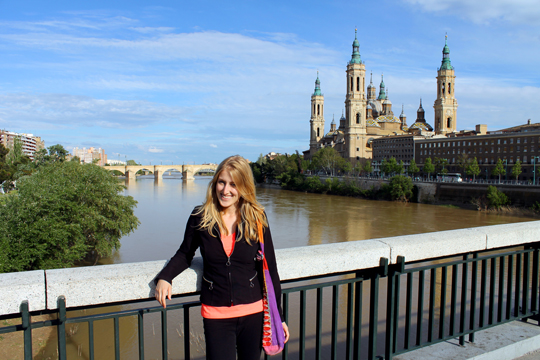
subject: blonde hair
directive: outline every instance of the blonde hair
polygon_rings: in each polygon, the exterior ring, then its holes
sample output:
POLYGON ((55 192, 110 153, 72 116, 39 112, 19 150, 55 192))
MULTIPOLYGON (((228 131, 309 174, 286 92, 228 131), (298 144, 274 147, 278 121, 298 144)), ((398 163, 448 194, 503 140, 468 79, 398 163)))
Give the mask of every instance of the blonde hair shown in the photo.
POLYGON ((238 228, 237 241, 243 237, 251 245, 251 240, 259 241, 257 234, 257 224, 260 222, 263 228, 268 226, 266 217, 263 206, 257 201, 255 193, 255 185, 252 171, 247 160, 238 155, 234 155, 227 158, 220 163, 208 187, 205 201, 195 214, 202 214, 202 219, 199 229, 207 229, 211 236, 216 237, 213 230, 217 223, 221 232, 228 235, 220 213, 221 207, 216 195, 216 190, 217 182, 221 173, 227 169, 235 185, 239 195, 238 212, 238 228))

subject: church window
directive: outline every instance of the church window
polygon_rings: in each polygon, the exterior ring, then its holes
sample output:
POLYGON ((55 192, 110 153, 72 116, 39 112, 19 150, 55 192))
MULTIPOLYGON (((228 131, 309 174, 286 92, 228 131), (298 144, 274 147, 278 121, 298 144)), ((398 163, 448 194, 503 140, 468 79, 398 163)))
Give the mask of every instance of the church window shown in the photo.
POLYGON ((317 108, 317 115, 320 115, 320 106, 318 103, 317 108))
POLYGON ((448 94, 451 94, 451 83, 448 83, 448 94))
POLYGON ((320 137, 320 128, 317 128, 317 137, 320 137))
POLYGON ((445 85, 443 82, 442 87, 442 94, 446 93, 445 92, 445 85))
POLYGON ((313 108, 313 113, 315 116, 316 112, 316 106, 314 103, 313 108))
POLYGON ((357 77, 357 91, 360 91, 360 77, 357 77))
POLYGON ((360 124, 360 115, 358 112, 356 115, 356 124, 360 124))
POLYGON ((447 120, 447 128, 451 128, 452 126, 451 118, 449 117, 447 120))
POLYGON ((356 151, 359 151, 361 149, 357 148, 356 147, 356 151))
POLYGON ((350 90, 353 91, 353 82, 354 82, 352 78, 350 78, 350 90))

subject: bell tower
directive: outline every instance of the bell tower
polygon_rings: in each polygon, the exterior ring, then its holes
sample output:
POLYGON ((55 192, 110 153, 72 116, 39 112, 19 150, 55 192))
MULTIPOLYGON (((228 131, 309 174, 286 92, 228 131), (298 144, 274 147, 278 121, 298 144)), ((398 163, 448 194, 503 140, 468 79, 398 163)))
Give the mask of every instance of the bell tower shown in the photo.
POLYGON ((450 51, 447 42, 447 36, 445 36, 445 45, 443 49, 443 56, 441 66, 438 70, 437 81, 437 98, 434 104, 435 122, 435 130, 436 134, 444 134, 451 133, 456 131, 457 110, 458 104, 455 98, 455 73, 450 61, 450 51))
POLYGON ((355 159, 368 157, 365 152, 366 134, 366 109, 365 86, 365 65, 361 60, 359 49, 359 43, 357 39, 357 31, 355 28, 355 38, 352 45, 353 49, 351 60, 348 63, 346 72, 347 78, 347 88, 345 104, 346 120, 345 137, 345 141, 347 145, 346 152, 346 157, 355 159))
POLYGON ((319 74, 317 70, 317 78, 315 82, 315 88, 314 92, 311 97, 311 107, 310 130, 310 155, 313 156, 318 148, 318 143, 320 139, 324 136, 324 95, 322 95, 320 86, 319 74))

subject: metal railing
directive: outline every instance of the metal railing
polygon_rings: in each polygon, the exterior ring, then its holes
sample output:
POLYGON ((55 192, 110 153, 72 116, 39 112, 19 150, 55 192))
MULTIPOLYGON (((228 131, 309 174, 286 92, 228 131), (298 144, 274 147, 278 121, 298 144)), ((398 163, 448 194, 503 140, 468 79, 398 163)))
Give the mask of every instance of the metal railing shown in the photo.
MULTIPOLYGON (((291 331, 291 339, 280 356, 284 359, 381 359, 391 360, 393 356, 458 337, 462 346, 467 340, 473 343, 475 332, 518 319, 539 318, 539 255, 540 243, 531 243, 524 246, 460 254, 447 257, 407 263, 405 258, 399 256, 396 264, 389 265, 387 258, 380 258, 380 267, 350 272, 283 281, 283 303, 284 315, 291 331)), ((0 335, 20 332, 24 347, 24 359, 32 359, 32 345, 33 331, 48 326, 56 329, 58 358, 62 360, 78 356, 68 355, 66 341, 70 326, 85 324, 88 332, 86 359, 96 359, 96 347, 102 345, 94 339, 97 334, 93 324, 106 320, 112 322, 114 345, 109 358, 121 359, 122 352, 120 334, 120 321, 127 318, 136 319, 136 358, 145 359, 145 333, 150 325, 146 319, 153 314, 159 314, 161 338, 159 342, 161 359, 204 357, 192 349, 194 334, 189 330, 196 326, 201 327, 199 318, 190 314, 190 309, 201 306, 199 302, 188 300, 195 294, 176 296, 176 302, 164 309, 150 304, 148 299, 80 308, 66 309, 65 298, 58 298, 58 310, 29 312, 26 300, 20 305, 20 315, 0 316, 0 320, 17 321, 21 324, 0 327, 0 335), (172 332, 168 322, 172 311, 180 311, 183 334, 177 332, 183 343, 180 353, 169 354, 172 332), (93 315, 78 313, 89 308, 106 312, 93 315), (121 311, 107 311, 110 305, 121 305, 121 311), (50 315, 48 320, 32 321, 38 315, 50 315)))

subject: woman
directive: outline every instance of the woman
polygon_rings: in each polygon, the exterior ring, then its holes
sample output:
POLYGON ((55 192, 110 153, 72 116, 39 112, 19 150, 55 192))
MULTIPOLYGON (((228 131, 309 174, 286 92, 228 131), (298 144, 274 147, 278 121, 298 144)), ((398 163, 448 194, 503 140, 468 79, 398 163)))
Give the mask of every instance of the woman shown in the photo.
MULTIPOLYGON (((251 169, 247 161, 240 156, 231 156, 223 161, 218 167, 213 178, 208 187, 205 201, 202 206, 195 208, 188 221, 183 241, 179 249, 164 268, 156 277, 157 282, 155 296, 162 306, 166 308, 166 299, 171 300, 173 278, 190 266, 196 249, 200 247, 204 265, 203 278, 201 289, 201 312, 203 319, 206 342, 206 359, 235 360, 238 353, 238 359, 261 359, 263 310, 262 295, 263 278, 257 233, 258 222, 264 229, 265 256, 268 264, 282 321, 283 317, 281 307, 281 290, 271 235, 264 209, 255 198, 255 187, 251 169)), ((287 325, 283 322, 286 342, 290 334, 287 325)))

